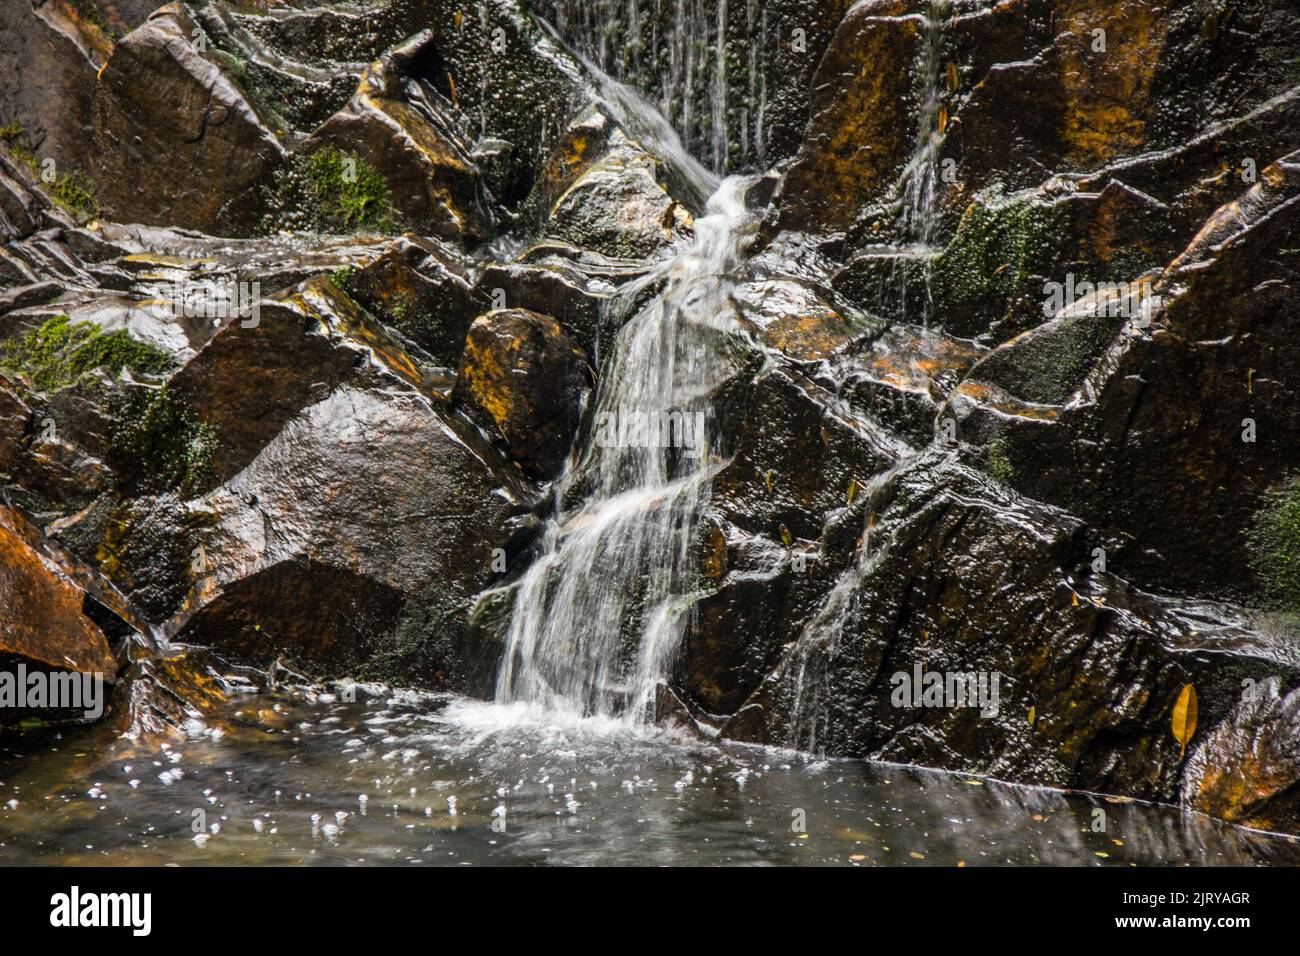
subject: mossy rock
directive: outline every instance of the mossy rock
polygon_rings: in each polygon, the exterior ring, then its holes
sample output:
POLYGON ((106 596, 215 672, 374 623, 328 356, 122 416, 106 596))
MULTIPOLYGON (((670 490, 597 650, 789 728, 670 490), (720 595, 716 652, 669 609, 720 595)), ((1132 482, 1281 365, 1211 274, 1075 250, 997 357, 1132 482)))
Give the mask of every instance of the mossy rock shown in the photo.
POLYGON ((1294 476, 1281 487, 1268 492, 1247 533, 1248 558, 1266 598, 1271 604, 1293 615, 1300 616, 1300 476, 1294 476))
POLYGON ((67 314, 54 317, 17 339, 4 343, 0 348, 0 369, 26 377, 40 391, 54 392, 76 384, 98 369, 115 378, 125 369, 138 376, 156 377, 170 369, 174 363, 169 353, 153 345, 135 340, 125 329, 105 333, 91 322, 73 322, 67 314))

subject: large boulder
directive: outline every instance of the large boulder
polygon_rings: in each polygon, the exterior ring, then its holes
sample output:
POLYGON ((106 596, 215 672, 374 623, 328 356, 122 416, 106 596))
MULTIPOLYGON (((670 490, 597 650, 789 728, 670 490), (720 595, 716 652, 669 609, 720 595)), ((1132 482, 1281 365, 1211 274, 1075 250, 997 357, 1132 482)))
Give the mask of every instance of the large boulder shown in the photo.
POLYGON ((158 9, 146 22, 117 43, 96 87, 92 112, 94 148, 86 161, 104 211, 115 219, 179 226, 223 234, 248 234, 261 216, 253 189, 284 161, 286 149, 236 85, 196 40, 199 28, 178 3, 158 9))
POLYGON ((373 387, 342 386, 291 420, 242 473, 186 510, 215 516, 191 539, 203 559, 190 562, 191 591, 169 627, 184 641, 212 646, 239 659, 266 665, 281 656, 296 667, 324 676, 358 674, 421 684, 458 686, 463 663, 472 653, 465 643, 471 599, 492 578, 496 551, 508 542, 507 518, 527 499, 526 487, 495 463, 489 449, 475 451, 473 436, 437 411, 426 397, 393 381, 373 387))
POLYGON ((478 317, 470 327, 453 397, 455 402, 480 418, 500 436, 511 456, 531 478, 550 478, 558 473, 568 455, 578 423, 584 393, 592 384, 586 355, 573 341, 554 318, 525 310, 500 310, 478 317))

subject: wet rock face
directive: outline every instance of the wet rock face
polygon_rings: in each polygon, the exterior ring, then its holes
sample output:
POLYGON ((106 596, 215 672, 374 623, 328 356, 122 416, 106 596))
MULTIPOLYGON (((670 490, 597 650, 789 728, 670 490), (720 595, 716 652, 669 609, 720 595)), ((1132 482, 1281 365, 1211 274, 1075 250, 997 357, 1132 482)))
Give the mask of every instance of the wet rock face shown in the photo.
POLYGON ((504 310, 481 315, 470 327, 453 397, 456 403, 481 419, 500 436, 511 456, 531 478, 543 478, 556 476, 568 454, 578 423, 583 393, 592 385, 586 356, 553 318, 524 310, 504 310))
POLYGON ((651 155, 617 131, 597 161, 587 166, 556 200, 551 210, 546 228, 547 237, 597 252, 613 258, 644 259, 666 250, 679 237, 690 233, 691 217, 688 211, 668 195, 656 180, 657 165, 651 155))
MULTIPOLYGON (((730 371, 709 396, 712 451, 682 596, 681 637, 654 698, 658 717, 738 739, 1170 801, 1257 827, 1297 828, 1297 669, 1291 618, 1260 616, 1258 515, 1300 471, 1295 336, 1300 18, 1288 4, 1053 0, 687 4, 386 0, 360 16, 334 4, 298 3, 290 13, 217 0, 152 9, 133 0, 49 0, 0 10, 0 55, 19 64, 0 84, 0 592, 0 652, 33 662, 120 671, 119 726, 172 727, 225 693, 216 671, 243 663, 489 694, 518 587, 548 507, 540 492, 595 429, 580 420, 622 324, 692 261, 704 196, 652 114, 590 73, 563 41, 649 95, 705 167, 762 171, 743 187, 742 262, 704 280, 724 284, 728 330, 708 339, 730 371), (1188 683, 1199 696, 1199 724, 1184 753, 1169 720, 1188 683), (971 676, 975 705, 924 695, 930 674, 971 676), (179 310, 241 285, 257 314, 179 310), (93 202, 39 173, 46 157, 94 188, 93 202), (152 647, 153 629, 184 646, 152 647)), ((1272 567, 1291 558, 1295 543, 1274 535, 1272 567)), ((629 646, 640 621, 608 623, 629 646)))
POLYGON ((473 244, 492 233, 491 216, 484 206, 479 171, 472 157, 473 143, 466 138, 452 103, 437 93, 436 88, 415 88, 417 97, 414 101, 405 94, 406 85, 419 83, 424 61, 437 56, 429 36, 423 33, 366 69, 350 102, 318 128, 304 148, 308 153, 328 147, 345 150, 381 173, 392 195, 394 206, 418 232, 473 244))
POLYGON ((100 675, 111 684, 117 673, 116 662, 105 633, 84 612, 87 600, 85 592, 50 555, 42 552, 38 532, 6 506, 0 506, 0 657, 7 661, 19 660, 38 668, 100 675))
POLYGON ((1192 808, 1226 820, 1261 829, 1286 828, 1297 816, 1295 785, 1300 778, 1296 744, 1300 728, 1300 691, 1283 692, 1281 680, 1273 677, 1263 680, 1244 680, 1239 703, 1189 757, 1183 773, 1183 801, 1192 808))
POLYGON ((813 79, 809 122, 800 151, 779 192, 780 228, 831 233, 848 228, 863 205, 887 188, 906 161, 915 137, 907 123, 915 79, 910 69, 878 70, 880 62, 910 64, 918 52, 919 31, 917 21, 906 16, 909 4, 893 0, 854 4, 841 22, 813 79))
POLYGON ((177 7, 165 7, 116 45, 96 88, 92 112, 95 148, 87 160, 100 200, 115 219, 186 227, 222 234, 247 234, 260 214, 248 194, 284 157, 284 147, 229 78, 194 45, 198 25, 177 7))
POLYGON ((340 388, 293 419, 238 477, 192 506, 217 518, 197 539, 204 546, 202 563, 190 565, 194 588, 173 624, 182 640, 209 645, 265 665, 279 655, 318 674, 358 673, 438 685, 454 682, 461 664, 470 600, 492 578, 493 548, 504 545, 506 519, 519 507, 506 475, 494 472, 491 458, 480 458, 457 429, 418 394, 389 385, 384 389, 340 388))

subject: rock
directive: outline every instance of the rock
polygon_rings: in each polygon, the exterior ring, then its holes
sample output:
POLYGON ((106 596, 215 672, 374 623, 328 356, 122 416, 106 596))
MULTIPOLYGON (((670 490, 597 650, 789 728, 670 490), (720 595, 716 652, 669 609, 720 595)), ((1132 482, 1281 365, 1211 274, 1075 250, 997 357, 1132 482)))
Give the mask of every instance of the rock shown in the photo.
POLYGON ((86 598, 82 588, 68 576, 56 561, 39 548, 39 536, 26 521, 4 506, 0 506, 0 654, 13 655, 25 661, 58 670, 69 669, 80 673, 99 674, 110 684, 116 679, 116 662, 104 632, 82 612, 86 598))
POLYGON ((409 358, 333 282, 320 276, 260 304, 260 317, 229 320, 170 381, 169 389, 190 408, 215 435, 210 463, 212 480, 228 479, 251 461, 289 419, 337 386, 376 364, 392 369, 408 381, 419 383, 422 374, 409 358))
POLYGON ((475 287, 479 297, 501 308, 520 308, 552 316, 594 362, 608 349, 602 349, 603 314, 615 304, 615 285, 606 277, 589 273, 567 257, 552 255, 531 262, 495 263, 485 266, 480 273, 475 287))
POLYGON ((1131 322, 1113 339, 1085 311, 1059 319, 992 354, 971 376, 995 381, 1024 398, 1054 401, 1049 422, 1007 412, 979 398, 973 381, 953 395, 954 410, 966 439, 988 444, 999 436, 1016 466, 1015 488, 1070 509, 1106 534, 1122 537, 1133 545, 1122 573, 1149 587, 1180 587, 1223 596, 1248 597, 1253 584, 1239 572, 1249 557, 1244 536, 1264 492, 1300 468, 1295 452, 1300 426, 1294 403, 1280 384, 1296 376, 1286 338, 1291 265, 1284 236, 1295 228, 1297 167, 1289 156, 1262 171, 1260 183, 1215 214, 1185 251, 1150 288, 1159 299, 1147 322, 1131 322), (1247 419, 1255 423, 1255 441, 1244 441, 1247 419))
POLYGON ((1295 793, 1300 774, 1296 743, 1300 733, 1300 688, 1287 692, 1277 677, 1246 683, 1241 700, 1225 718, 1207 734, 1189 755, 1182 777, 1182 802, 1192 809, 1250 828, 1293 832, 1300 823, 1300 812, 1295 793))
POLYGON ((286 151, 243 94, 217 64, 197 50, 192 39, 199 26, 177 5, 164 6, 117 44, 96 86, 93 104, 94 149, 86 161, 100 202, 114 218, 238 235, 251 233, 261 215, 253 190, 284 160, 286 151))
POLYGON ((897 326, 876 337, 866 352, 845 357, 836 369, 841 382, 839 393, 903 439, 919 447, 926 446, 935 436, 935 420, 944 399, 967 374, 981 354, 978 349, 923 329, 897 326))
POLYGON ((728 395, 715 426, 736 451, 714 482, 711 504, 730 524, 779 542, 782 526, 796 538, 819 538, 825 513, 844 506, 851 481, 861 483, 892 465, 904 447, 869 419, 859 418, 798 372, 778 365, 728 395))
POLYGON ((304 145, 308 153, 330 146, 348 155, 353 154, 380 173, 391 191, 393 204, 417 231, 471 244, 486 238, 492 231, 491 215, 482 202, 479 172, 470 154, 474 148, 461 128, 467 123, 450 101, 438 93, 424 74, 439 57, 427 30, 367 67, 350 102, 321 126, 304 145), (409 84, 419 86, 419 98, 411 102, 406 93, 409 84))
POLYGON ((364 266, 344 272, 343 287, 360 304, 388 326, 425 352, 435 364, 455 369, 460 362, 466 335, 473 319, 489 307, 490 297, 473 285, 460 258, 440 242, 411 235, 397 240, 380 256, 364 266))
POLYGON ((642 259, 661 256, 679 239, 692 233, 692 217, 686 208, 673 199, 658 181, 656 160, 636 143, 617 130, 610 135, 609 144, 596 161, 589 164, 554 202, 544 228, 547 237, 616 258, 642 259))
POLYGON ((13 66, 0 81, 0 127, 19 127, 41 161, 52 158, 59 170, 85 168, 91 151, 86 133, 91 124, 92 102, 96 88, 96 73, 113 51, 112 29, 127 26, 120 19, 104 17, 99 24, 86 16, 87 5, 70 0, 47 0, 39 4, 25 2, 5 4, 0 11, 0 60, 13 66))
POLYGON ((470 328, 453 396, 454 402, 480 417, 500 435, 511 456, 531 478, 553 478, 563 466, 577 428, 583 394, 591 385, 586 355, 553 318, 524 310, 499 310, 477 318, 470 328))
POLYGON ((882 63, 911 64, 918 51, 919 33, 916 19, 910 18, 907 0, 872 0, 854 4, 842 19, 813 78, 809 121, 802 145, 776 197, 777 228, 828 233, 846 230, 861 209, 888 188, 905 164, 916 134, 910 128, 910 102, 916 94, 914 77, 908 68, 880 70, 873 65, 882 63))
POLYGON ((217 521, 196 536, 204 548, 203 570, 193 571, 193 591, 170 626, 182 641, 212 646, 225 654, 265 666, 282 654, 288 662, 317 676, 362 675, 437 686, 457 684, 465 656, 474 654, 467 641, 470 602, 492 576, 493 549, 504 544, 506 519, 521 507, 528 489, 472 447, 472 437, 441 416, 424 396, 394 381, 386 388, 340 387, 292 419, 238 476, 189 508, 216 515, 217 521))
POLYGON ((1173 703, 1184 683, 1197 684, 1203 726, 1214 726, 1239 698, 1241 680, 1283 672, 1290 687, 1300 680, 1284 641, 1261 639, 1231 609, 1201 604, 1194 626, 1179 606, 1133 590, 1107 574, 1087 572, 1088 542, 1082 525, 1064 514, 1002 493, 934 450, 908 463, 892 478, 858 499, 864 556, 853 556, 851 543, 830 545, 817 572, 836 583, 773 674, 723 728, 724 736, 891 761, 922 761, 928 765, 1062 787, 1081 787, 1163 801, 1175 799, 1183 761, 1169 727, 1173 703), (999 674, 996 706, 972 706, 909 706, 898 703, 899 673, 910 678, 917 670, 985 674, 985 691, 999 674))
POLYGON ((737 287, 734 296, 743 316, 760 334, 764 342, 796 360, 810 361, 828 358, 843 348, 856 337, 854 327, 819 295, 816 289, 795 281, 780 279, 766 279, 747 282, 737 287))

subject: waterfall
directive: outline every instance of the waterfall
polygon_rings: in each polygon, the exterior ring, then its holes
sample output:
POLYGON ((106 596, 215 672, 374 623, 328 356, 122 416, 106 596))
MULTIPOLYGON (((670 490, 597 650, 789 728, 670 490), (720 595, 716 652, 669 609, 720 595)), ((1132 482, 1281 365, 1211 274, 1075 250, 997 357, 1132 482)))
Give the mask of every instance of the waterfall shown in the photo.
POLYGON ((756 0, 748 0, 744 14, 752 41, 745 46, 749 62, 748 91, 733 92, 727 66, 727 36, 729 20, 737 17, 727 0, 534 0, 533 12, 552 22, 565 43, 598 67, 600 71, 649 94, 692 152, 718 173, 746 164, 760 167, 764 161, 764 136, 762 126, 766 109, 766 62, 770 52, 766 11, 756 14, 756 0), (731 130, 728 116, 735 112, 739 129, 731 130), (734 131, 740 142, 730 139, 734 131), (752 124, 753 136, 745 129, 752 124))
POLYGON ((692 547, 698 515, 720 455, 711 407, 712 392, 735 370, 728 343, 741 334, 731 300, 732 278, 756 225, 744 202, 745 177, 731 177, 707 201, 707 214, 696 221, 694 242, 622 290, 617 320, 623 322, 604 370, 584 437, 559 481, 555 510, 541 533, 537 557, 517 584, 496 691, 497 702, 530 702, 578 715, 616 716, 633 724, 654 718, 655 703, 696 593, 692 547))

